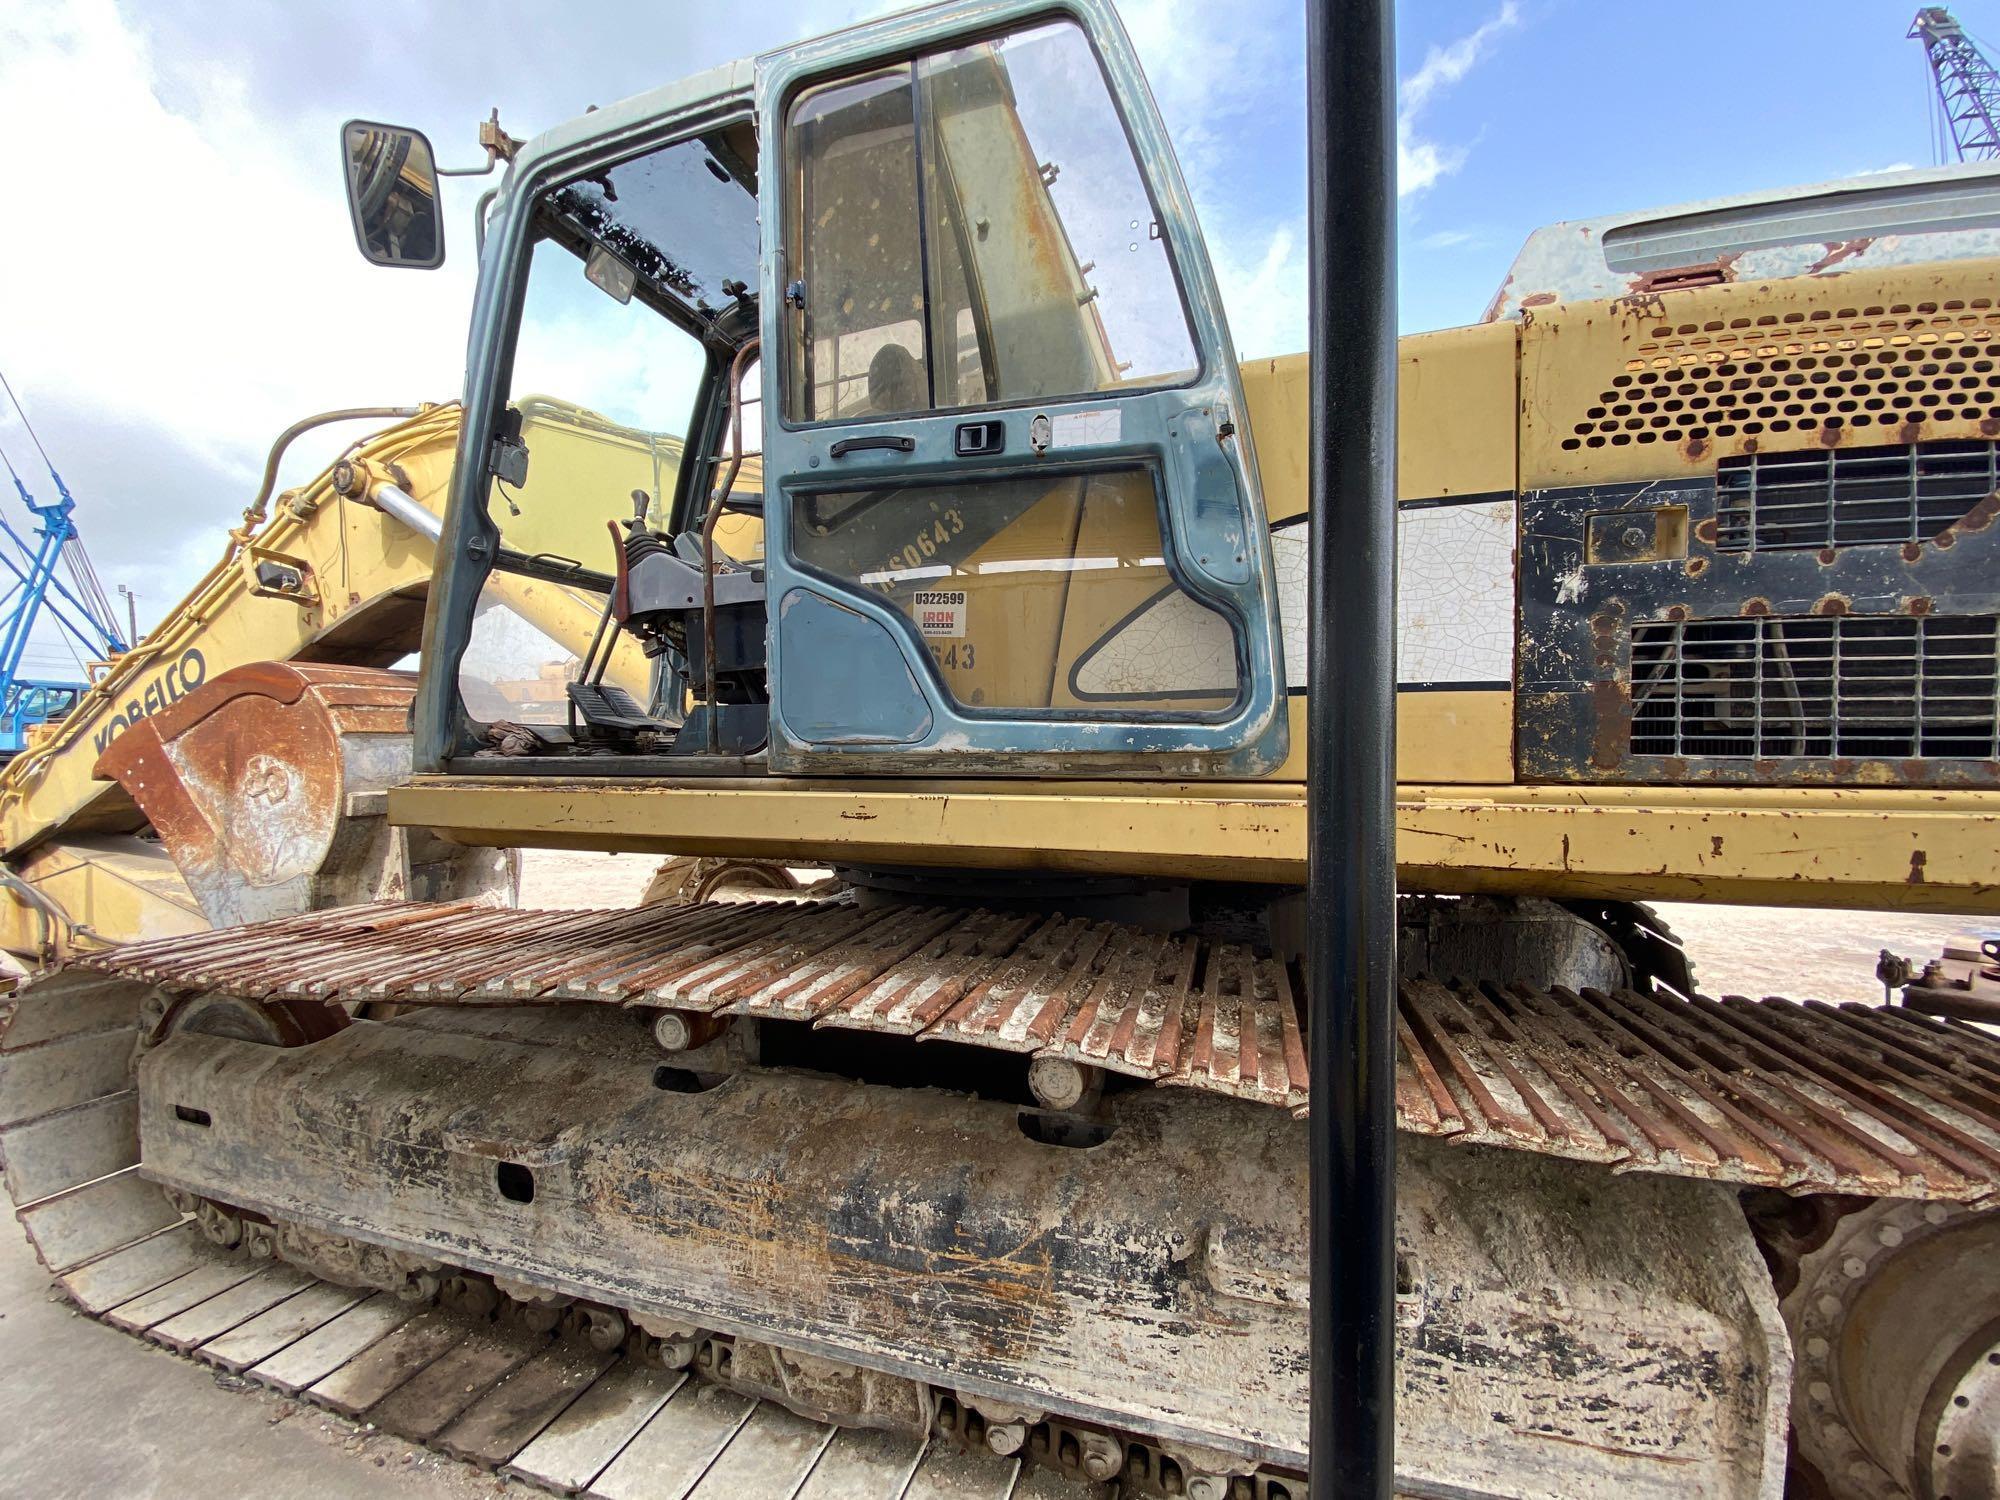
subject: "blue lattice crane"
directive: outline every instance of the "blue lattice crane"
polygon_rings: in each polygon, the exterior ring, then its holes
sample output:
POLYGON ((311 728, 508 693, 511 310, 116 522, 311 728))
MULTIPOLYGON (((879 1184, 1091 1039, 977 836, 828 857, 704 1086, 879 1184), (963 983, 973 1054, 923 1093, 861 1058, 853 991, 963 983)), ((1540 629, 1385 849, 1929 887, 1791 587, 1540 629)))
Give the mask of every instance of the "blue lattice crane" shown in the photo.
POLYGON ((32 633, 44 613, 90 659, 105 660, 129 649, 74 524, 75 499, 53 464, 4 374, 0 374, 0 384, 48 472, 58 498, 46 504, 37 501, 2 447, 0 458, 35 523, 30 537, 25 537, 0 515, 0 564, 14 576, 0 596, 0 713, 0 761, 23 749, 28 728, 66 713, 87 685, 84 681, 24 677, 22 670, 32 633), (58 574, 59 563, 69 577, 67 585, 58 574))
MULTIPOLYGON (((1908 35, 1923 42, 1933 76, 1942 126, 1960 162, 2000 158, 2000 73, 1946 7, 1918 8, 1908 35)), ((1938 155, 1943 160, 1943 138, 1939 138, 1938 155)))

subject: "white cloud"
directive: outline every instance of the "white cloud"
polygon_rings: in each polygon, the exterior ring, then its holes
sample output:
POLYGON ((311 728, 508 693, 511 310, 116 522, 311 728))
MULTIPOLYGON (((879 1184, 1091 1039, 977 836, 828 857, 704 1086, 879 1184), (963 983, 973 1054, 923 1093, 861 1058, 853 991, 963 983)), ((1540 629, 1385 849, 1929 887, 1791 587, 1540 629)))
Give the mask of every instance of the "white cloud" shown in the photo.
MULTIPOLYGON (((252 492, 273 434, 306 413, 340 406, 413 404, 457 395, 472 277, 469 205, 476 189, 456 191, 451 266, 433 274, 373 271, 355 252, 337 171, 337 117, 317 121, 307 105, 278 129, 255 110, 241 78, 181 56, 166 64, 108 0, 76 0, 71 5, 15 4, 0 25, 0 137, 16 144, 0 165, 0 190, 14 211, 0 243, 0 357, 79 499, 78 525, 97 551, 107 583, 137 587, 152 618, 208 566, 252 492), (89 439, 130 445, 117 455, 89 452, 89 439), (67 446, 50 430, 67 413, 67 446)), ((304 477, 354 432, 310 442, 285 478, 304 477)))
POLYGON ((1245 358, 1303 350, 1306 344, 1306 292, 1304 185, 1302 178, 1281 195, 1269 192, 1268 161, 1246 161, 1245 142, 1258 142, 1265 153, 1288 131, 1304 137, 1303 17, 1291 9, 1191 7, 1179 0, 1121 0, 1118 12, 1137 53, 1195 200, 1237 353, 1245 358))
POLYGON ((177 430, 218 458, 247 466, 267 434, 311 407, 436 396, 456 386, 470 280, 470 245, 457 244, 454 269, 430 275, 373 272, 355 252, 337 175, 333 128, 310 157, 271 134, 248 108, 238 80, 202 72, 182 114, 161 103, 162 77, 141 39, 105 0, 81 0, 62 11, 33 9, 15 19, 0 57, 0 136, 17 142, 60 141, 63 149, 10 152, 6 185, 11 203, 43 205, 34 225, 0 237, 0 292, 5 298, 8 359, 35 390, 170 416, 177 430))
POLYGON ((1469 148, 1440 143, 1419 134, 1419 119, 1432 98, 1461 81, 1486 54, 1497 37, 1519 24, 1519 0, 1504 0, 1498 12, 1473 31, 1444 46, 1430 48, 1417 72, 1401 82, 1397 123, 1398 195, 1405 198, 1421 192, 1462 166, 1469 148))
POLYGON ((1185 173, 1199 197, 1202 186, 1243 172, 1243 131, 1232 127, 1239 121, 1285 119, 1303 105, 1303 65, 1296 43, 1302 40, 1302 24, 1288 14, 1247 16, 1239 9, 1188 6, 1184 0, 1126 0, 1117 9, 1143 67, 1185 173), (1286 101, 1274 109, 1273 98, 1286 101))
POLYGON ((1440 230, 1422 236, 1417 242, 1417 248, 1434 251, 1461 247, 1481 243, 1481 237, 1469 231, 1455 230, 1440 230))
POLYGON ((1235 349, 1240 359, 1296 352, 1307 348, 1305 226, 1303 220, 1278 225, 1262 243, 1244 244, 1235 239, 1210 243, 1211 257, 1223 295, 1235 349))

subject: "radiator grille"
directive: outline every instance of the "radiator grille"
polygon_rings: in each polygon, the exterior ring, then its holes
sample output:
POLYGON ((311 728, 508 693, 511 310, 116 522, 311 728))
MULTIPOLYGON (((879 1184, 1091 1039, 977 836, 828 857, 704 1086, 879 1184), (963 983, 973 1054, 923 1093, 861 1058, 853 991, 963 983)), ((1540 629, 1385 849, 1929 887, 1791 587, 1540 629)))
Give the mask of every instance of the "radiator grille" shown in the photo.
POLYGON ((1645 623, 1633 627, 1633 755, 1689 758, 1901 758, 2000 759, 2000 619, 1990 616, 1761 618, 1645 623))
POLYGON ((1935 537, 2000 487, 1994 442, 1965 441, 1852 449, 1744 455, 1720 460, 1717 473, 1717 549, 1724 551, 1803 549, 1923 541, 1935 537))
POLYGON ((1656 327, 1560 442, 1569 451, 1700 440, 1728 440, 1847 427, 1862 438, 1899 427, 2000 418, 2000 320, 1989 297, 1776 313, 1656 327))

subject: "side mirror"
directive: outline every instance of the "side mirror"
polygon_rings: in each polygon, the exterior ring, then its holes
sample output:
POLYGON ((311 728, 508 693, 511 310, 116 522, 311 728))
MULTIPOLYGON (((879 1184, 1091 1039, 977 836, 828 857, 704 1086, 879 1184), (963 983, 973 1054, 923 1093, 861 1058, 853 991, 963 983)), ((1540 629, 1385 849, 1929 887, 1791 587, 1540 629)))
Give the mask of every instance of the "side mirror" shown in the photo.
POLYGON ((384 266, 428 269, 438 267, 444 259, 443 223, 434 153, 428 139, 418 131, 365 121, 350 121, 342 128, 342 146, 349 206, 360 250, 371 263, 384 266))

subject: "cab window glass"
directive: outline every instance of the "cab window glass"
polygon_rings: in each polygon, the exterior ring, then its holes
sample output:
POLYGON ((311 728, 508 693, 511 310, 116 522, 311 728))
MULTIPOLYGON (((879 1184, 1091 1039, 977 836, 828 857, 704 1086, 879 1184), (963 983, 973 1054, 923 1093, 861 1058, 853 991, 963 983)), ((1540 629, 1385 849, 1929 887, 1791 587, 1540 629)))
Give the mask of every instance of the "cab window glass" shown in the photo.
POLYGON ((1066 21, 1043 25, 802 94, 787 115, 787 160, 794 164, 787 261, 802 284, 790 319, 789 412, 796 421, 888 416, 1173 383, 1189 378, 1197 362, 1178 287, 1139 168, 1094 54, 1080 29, 1066 21))
POLYGON ((1137 468, 1066 475, 1036 474, 966 486, 952 484, 797 494, 791 498, 792 550, 799 561, 845 583, 871 590, 907 618, 926 647, 938 680, 959 705, 983 709, 1076 710, 1113 700, 1124 710, 1222 711, 1240 699, 1238 636, 1228 619, 1184 591, 1165 564, 1156 489, 1150 472, 1137 468))
POLYGON ((806 331, 797 344, 793 383, 801 415, 811 418, 901 414, 930 407, 919 231, 912 70, 906 67, 810 92, 793 107, 787 135, 808 166, 798 179, 793 221, 803 227, 803 243, 791 262, 801 268, 807 290, 806 331))

